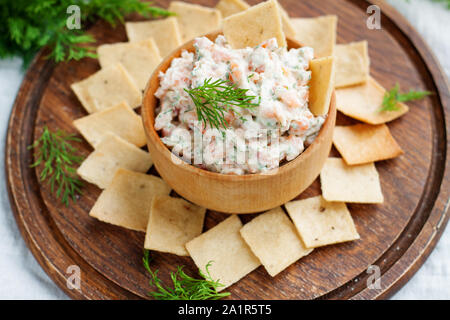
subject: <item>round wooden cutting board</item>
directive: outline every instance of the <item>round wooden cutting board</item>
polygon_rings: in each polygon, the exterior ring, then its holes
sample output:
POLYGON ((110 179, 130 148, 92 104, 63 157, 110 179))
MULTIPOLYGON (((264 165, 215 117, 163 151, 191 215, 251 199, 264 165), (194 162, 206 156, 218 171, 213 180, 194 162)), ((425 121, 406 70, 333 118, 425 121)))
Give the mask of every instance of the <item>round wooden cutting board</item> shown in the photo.
MULTIPOLYGON (((356 241, 319 248, 272 279, 262 266, 228 289, 231 293, 231 299, 364 299, 385 298, 391 295, 412 276, 427 258, 442 233, 447 222, 450 190, 448 146, 450 102, 449 90, 445 76, 425 43, 399 13, 381 1, 350 0, 346 1, 322 0, 280 0, 292 17, 308 17, 329 14, 339 15, 337 43, 368 39, 372 76, 386 88, 391 88, 398 82, 403 90, 413 88, 434 91, 434 95, 419 101, 408 103, 411 110, 404 116, 388 124, 392 134, 405 152, 404 156, 375 164, 380 174, 385 203, 381 205, 352 204, 348 206, 362 239, 356 241), (377 4, 381 9, 381 30, 366 28, 367 6, 377 4), (366 284, 372 274, 366 271, 370 265, 380 266, 381 275, 381 289, 369 289, 366 284)), ((10 119, 5 158, 10 200, 19 227, 25 240, 38 261, 51 278, 72 298, 101 299, 131 299, 146 298, 149 290, 148 277, 142 264, 144 234, 100 222, 87 215, 100 193, 100 189, 85 182, 82 196, 67 208, 50 191, 47 185, 38 181, 35 170, 28 167, 33 161, 32 151, 27 148, 41 132, 45 124, 52 130, 60 129, 76 133, 72 120, 87 115, 69 86, 99 70, 98 62, 93 59, 56 64, 44 59, 46 52, 40 52, 29 69, 18 93, 10 119), (81 273, 81 290, 70 289, 66 286, 67 268, 72 265, 80 266, 81 273)), ((160 275, 166 283, 170 284, 169 273, 184 264, 187 274, 196 275, 197 269, 190 258, 154 252, 152 267, 160 270, 160 275)), ((89 30, 98 40, 99 44, 126 41, 123 25, 114 29, 100 21, 89 30)), ((209 211, 205 224, 206 230, 226 218, 225 214, 209 211)), ((317 181, 298 198, 304 198, 320 194, 320 183, 317 181)), ((83 142, 76 145, 82 155, 88 155, 92 150, 88 143, 83 142)), ((357 123, 339 113, 337 125, 357 123)), ((167 7, 170 1, 154 1, 156 5, 167 7)), ((196 1, 196 3, 213 6, 216 1, 196 1)), ((244 224, 256 215, 242 215, 244 224)))

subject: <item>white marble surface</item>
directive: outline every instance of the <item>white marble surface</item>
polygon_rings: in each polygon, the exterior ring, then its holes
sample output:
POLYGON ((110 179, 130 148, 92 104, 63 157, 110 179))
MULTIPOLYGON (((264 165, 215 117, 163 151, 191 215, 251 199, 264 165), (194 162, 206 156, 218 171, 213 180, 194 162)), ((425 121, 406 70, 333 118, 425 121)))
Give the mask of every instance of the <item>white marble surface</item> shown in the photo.
MULTIPOLYGON (((50 280, 37 263, 26 246, 18 230, 10 208, 5 184, 4 167, 0 171, 0 190, 1 194, 0 221, 0 234, 3 238, 0 242, 0 299, 67 299, 66 295, 50 280)), ((426 0, 387 0, 402 13, 419 32, 434 51, 446 73, 450 78, 450 11, 445 10, 443 5, 426 0)), ((429 258, 422 267, 404 287, 395 295, 392 299, 450 299, 450 229, 447 229, 429 258)), ((0 142, 1 154, 4 154, 4 146, 8 120, 12 104, 24 74, 20 67, 21 63, 19 59, 0 60, 0 106, 2 110, 0 114, 0 142)))

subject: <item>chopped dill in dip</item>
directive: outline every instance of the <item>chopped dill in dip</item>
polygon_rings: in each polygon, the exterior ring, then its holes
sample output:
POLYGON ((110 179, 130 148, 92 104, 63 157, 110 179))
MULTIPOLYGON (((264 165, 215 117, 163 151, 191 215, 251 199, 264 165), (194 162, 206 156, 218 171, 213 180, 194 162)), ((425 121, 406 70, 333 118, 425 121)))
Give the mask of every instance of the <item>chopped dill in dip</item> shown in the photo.
POLYGON ((287 50, 285 47, 279 48, 275 39, 270 39, 253 48, 233 49, 227 44, 224 36, 218 36, 214 43, 205 37, 196 38, 194 43, 195 53, 184 51, 179 58, 174 59, 165 73, 160 73, 160 86, 154 95, 161 100, 155 121, 155 129, 160 132, 162 142, 174 153, 178 152, 184 160, 206 170, 226 174, 245 174, 265 172, 278 167, 282 162, 294 160, 313 141, 325 120, 325 116, 313 116, 308 107, 308 83, 310 79, 309 62, 313 57, 313 49, 308 47, 287 50), (247 96, 254 97, 251 108, 226 108, 222 109, 224 119, 227 124, 226 130, 220 130, 199 119, 194 102, 187 91, 221 79, 235 88, 244 89, 247 96), (195 139, 199 134, 201 138, 200 145, 195 139))

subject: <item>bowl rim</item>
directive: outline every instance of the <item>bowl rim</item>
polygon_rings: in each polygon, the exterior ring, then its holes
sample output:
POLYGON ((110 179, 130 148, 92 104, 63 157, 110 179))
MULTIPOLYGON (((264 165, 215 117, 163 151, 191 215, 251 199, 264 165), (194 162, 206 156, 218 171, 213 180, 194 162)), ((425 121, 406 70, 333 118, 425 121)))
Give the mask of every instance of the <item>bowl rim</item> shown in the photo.
MULTIPOLYGON (((174 50, 162 60, 160 64, 154 70, 147 84, 144 92, 141 113, 145 132, 147 139, 147 143, 151 143, 156 147, 157 151, 161 153, 167 161, 171 161, 173 165, 190 172, 194 175, 201 176, 206 176, 211 179, 224 181, 238 181, 259 180, 268 179, 272 176, 281 174, 296 168, 300 162, 316 149, 323 138, 324 133, 329 127, 333 125, 336 114, 335 89, 332 92, 329 109, 324 122, 313 142, 301 153, 294 159, 283 164, 278 167, 265 172, 255 173, 251 173, 240 175, 219 173, 200 168, 188 163, 181 159, 175 164, 172 159, 173 154, 167 146, 162 142, 160 137, 154 127, 155 113, 155 108, 159 100, 153 95, 159 86, 159 74, 165 66, 170 67, 171 61, 176 58, 180 57, 184 50, 192 52, 195 39, 192 39, 174 50), (152 86, 155 80, 158 86, 152 86), (276 173, 270 173, 276 170, 276 173), (150 90, 153 87, 156 89, 150 90)), ((288 48, 299 48, 303 46, 297 41, 287 37, 288 48)), ((218 36, 223 34, 221 30, 203 35, 213 41, 218 36)))

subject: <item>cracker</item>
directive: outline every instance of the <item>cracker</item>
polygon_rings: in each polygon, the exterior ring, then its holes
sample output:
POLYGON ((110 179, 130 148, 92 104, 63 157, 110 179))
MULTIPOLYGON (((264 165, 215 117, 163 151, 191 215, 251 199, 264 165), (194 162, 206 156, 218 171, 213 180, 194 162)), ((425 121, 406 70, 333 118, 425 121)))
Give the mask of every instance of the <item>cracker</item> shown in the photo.
POLYGON ((241 12, 249 8, 250 7, 245 1, 241 0, 220 0, 216 6, 215 8, 219 10, 220 11, 223 18, 225 18, 236 13, 241 12))
POLYGON ((103 138, 107 132, 111 132, 125 140, 139 147, 146 145, 146 139, 141 117, 137 114, 128 106, 126 102, 122 102, 114 107, 109 108, 87 116, 74 120, 73 124, 86 140, 95 148, 103 138))
POLYGON ((397 103, 398 110, 394 111, 379 111, 382 106, 382 102, 386 91, 377 81, 370 77, 369 77, 368 81, 362 85, 339 89, 336 90, 336 97, 337 109, 348 116, 370 124, 379 124, 391 121, 405 114, 409 110, 408 106, 403 103, 397 103))
POLYGON ((282 26, 280 11, 276 0, 270 0, 253 6, 246 10, 228 17, 223 20, 223 32, 228 42, 234 49, 238 49, 248 47, 254 47, 271 38, 276 38, 279 46, 286 46, 286 41, 282 26))
POLYGON ((183 199, 166 196, 154 196, 152 204, 147 229, 144 246, 146 249, 175 254, 181 256, 187 256, 188 252, 186 251, 185 244, 202 233, 203 225, 206 209, 193 204, 183 199))
POLYGON ((369 72, 368 41, 361 41, 345 44, 340 44, 336 45, 335 55, 336 57, 336 73, 335 86, 338 88, 360 84, 364 83, 368 80, 369 72))
POLYGON ((296 37, 296 29, 291 20, 286 10, 278 3, 280 13, 281 17, 283 31, 286 37, 291 37, 289 38, 295 39, 296 37))
POLYGON ((160 63, 161 59, 158 47, 153 39, 149 39, 137 42, 117 43, 100 45, 97 50, 100 65, 103 68, 119 63, 125 68, 140 90, 144 90, 147 83, 155 67, 160 63))
POLYGON ((123 101, 124 101, 133 108, 138 107, 141 103, 142 99, 142 95, 136 85, 122 65, 118 64, 114 64, 106 68, 101 69, 89 77, 79 82, 71 84, 71 87, 85 109, 89 113, 97 112, 114 106, 123 101))
POLYGON ((140 41, 152 38, 156 44, 162 57, 166 56, 178 47, 183 43, 177 20, 175 17, 170 17, 165 19, 137 22, 126 22, 125 25, 126 31, 129 41, 140 41))
POLYGON ((248 223, 244 225, 240 232, 242 236, 252 251, 259 259, 269 274, 273 277, 304 256, 310 253, 313 250, 305 248, 293 224, 280 207, 279 207, 258 216, 248 223))
POLYGON ((182 38, 184 42, 220 29, 220 26, 222 18, 221 14, 219 10, 198 5, 177 1, 172 1, 169 6, 168 10, 175 13, 177 18, 182 38))
POLYGON ((336 201, 354 203, 381 203, 384 201, 378 173, 373 163, 352 166, 348 166, 341 158, 328 158, 320 174, 320 178, 323 197, 328 201, 336 201))
POLYGON ((96 185, 102 189, 106 188, 109 184, 118 168, 123 168, 139 172, 146 172, 152 165, 152 160, 149 153, 144 151, 132 144, 113 134, 108 131, 97 147, 83 162, 77 170, 77 174, 85 180, 96 185))
POLYGON ((233 215, 228 218, 211 229, 190 241, 186 245, 187 250, 197 266, 201 271, 206 274, 206 265, 212 261, 209 270, 212 279, 217 280, 225 286, 218 288, 218 291, 222 290, 236 282, 252 271, 256 269, 260 264, 259 260, 253 254, 241 236, 239 231, 243 225, 237 215, 233 215))
POLYGON ((313 48, 315 57, 319 58, 334 55, 336 39, 337 23, 337 16, 333 15, 328 15, 326 16, 322 16, 311 18, 292 18, 291 20, 296 32, 296 39, 303 45, 308 46, 313 48))
POLYGON ((345 203, 341 202, 328 202, 321 196, 317 196, 310 198, 286 203, 285 206, 301 237, 304 243, 307 248, 312 248, 349 241, 355 240, 360 238, 350 214, 345 203))
POLYGON ((137 231, 146 231, 152 200, 155 195, 168 195, 170 192, 170 187, 161 179, 155 176, 134 172, 120 168, 116 172, 109 186, 103 191, 90 211, 89 215, 102 221, 137 231))
POLYGON ((331 97, 334 87, 334 77, 335 71, 334 62, 334 58, 330 56, 322 58, 315 59, 310 62, 311 78, 309 85, 310 86, 309 95, 309 110, 315 115, 324 115, 328 113, 331 97))
POLYGON ((360 124, 351 126, 336 126, 333 135, 333 143, 344 159, 347 164, 352 165, 367 163, 394 158, 404 153, 392 136, 388 128, 385 124, 376 125, 360 124))

